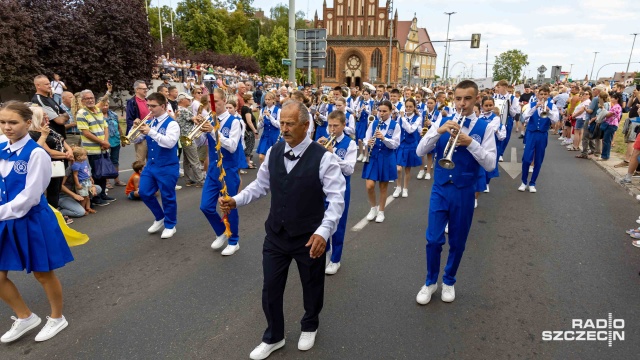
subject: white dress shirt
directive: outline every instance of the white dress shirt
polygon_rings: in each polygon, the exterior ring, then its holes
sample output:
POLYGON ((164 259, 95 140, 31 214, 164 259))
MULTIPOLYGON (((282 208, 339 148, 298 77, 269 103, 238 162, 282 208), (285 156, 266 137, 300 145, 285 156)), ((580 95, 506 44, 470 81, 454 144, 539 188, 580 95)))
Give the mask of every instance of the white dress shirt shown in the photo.
POLYGON ((309 110, 309 127, 307 131, 307 136, 311 139, 312 139, 315 125, 314 118, 309 110))
POLYGON ((234 121, 232 122, 228 136, 226 136, 220 131, 227 121, 231 121, 232 116, 230 115, 228 111, 224 112, 217 117, 220 122, 220 128, 219 133, 221 146, 231 153, 235 153, 239 142, 241 141, 242 133, 242 129, 239 121, 234 121))
POLYGON ((346 112, 346 126, 344 130, 344 134, 351 135, 355 134, 355 117, 352 113, 348 112, 346 112))
POLYGON ((501 126, 501 118, 497 115, 490 119, 484 115, 480 117, 483 118, 490 122, 488 126, 491 127, 496 134, 497 138, 500 142, 506 138, 506 126, 501 126))
POLYGON ((274 116, 274 110, 276 106, 275 105, 271 106, 271 107, 263 109, 258 124, 259 128, 263 128, 264 126, 264 117, 265 117, 264 113, 267 109, 270 113, 267 117, 271 124, 275 127, 279 129, 280 127, 279 121, 280 117, 280 112, 279 110, 276 116, 274 116))
MULTIPOLYGON (((176 121, 171 121, 168 125, 164 134, 157 132, 163 124, 169 117, 168 113, 164 113, 164 114, 157 118, 153 118, 150 123, 151 123, 150 130, 148 136, 157 142, 160 147, 167 148, 173 148, 177 143, 179 139, 180 135, 180 127, 176 121), (154 127, 153 124, 156 119, 159 121, 157 123, 154 127)), ((133 142, 139 143, 145 140, 145 136, 140 136, 133 142)))
MULTIPOLYGON (((351 141, 348 148, 346 153, 343 159, 336 155, 341 171, 344 176, 349 176, 353 174, 357 160, 357 144, 355 141, 351 141)), ((344 139, 345 135, 343 132, 336 140, 336 144, 341 142, 344 139)), ((334 155, 335 153, 335 146, 334 148, 334 155)))
MULTIPOLYGON (((399 125, 397 125, 394 130, 392 138, 383 137, 382 141, 387 147, 391 149, 395 149, 399 146, 401 139, 401 129, 399 125)), ((372 121, 367 130, 366 135, 364 140, 365 144, 375 135, 375 129, 373 126, 375 121, 372 121)), ((383 122, 386 124, 386 129, 382 132, 385 133, 389 130, 389 126, 392 118, 390 118, 383 122)), ((378 118, 378 120, 382 120, 378 118)))
POLYGON ((199 100, 194 99, 191 104, 191 108, 192 110, 193 116, 197 116, 198 114, 198 110, 201 104, 199 100))
POLYGON ((422 129, 422 123, 423 125, 422 116, 418 116, 415 122, 411 123, 413 116, 409 117, 406 116, 401 119, 401 125, 404 130, 408 133, 414 133, 418 128, 422 129))
MULTIPOLYGON (((549 113, 549 118, 552 124, 559 120, 559 111, 557 105, 553 104, 552 103, 552 108, 548 109, 549 113)), ((541 111, 543 110, 538 107, 537 106, 532 108, 529 107, 523 114, 523 119, 527 122, 535 112, 539 110, 541 111)), ((538 104, 536 101, 536 105, 538 104)))
MULTIPOLYGON (((44 149, 37 147, 32 151, 28 162, 25 188, 10 202, 0 205, 0 221, 16 219, 24 217, 30 210, 40 202, 42 194, 48 186, 51 179, 52 171, 51 159, 48 153, 44 149)), ((9 144, 8 139, 4 136, 0 136, 0 143, 7 141, 7 143, 2 150, 9 148, 10 151, 15 152, 19 155, 31 137, 27 135, 13 144, 9 144)), ((14 161, 0 159, 0 174, 6 178, 13 169, 14 161)))
MULTIPOLYGON (((487 125, 482 141, 480 145, 476 140, 472 140, 471 144, 467 148, 474 158, 487 172, 495 170, 497 153, 494 133, 495 129, 487 125)), ((426 133, 419 143, 416 151, 417 155, 421 157, 427 154, 434 149, 441 135, 437 131, 442 124, 442 120, 438 120, 426 133)), ((468 116, 471 120, 469 128, 462 126, 461 131, 465 134, 469 134, 477 122, 477 118, 474 112, 468 116)))
MULTIPOLYGON (((341 168, 338 162, 337 156, 327 151, 323 156, 320 163, 319 176, 328 204, 329 204, 324 213, 324 217, 320 226, 315 230, 314 234, 321 236, 326 240, 334 233, 337 228, 338 223, 344 210, 344 194, 346 187, 346 181, 342 175, 341 168)), ((269 193, 270 187, 269 158, 272 148, 266 152, 265 159, 258 171, 256 179, 238 194, 233 197, 236 202, 237 207, 243 206, 269 193)), ((285 154, 291 149, 296 156, 300 157, 312 142, 308 137, 305 137, 302 142, 292 149, 287 143, 284 150, 285 154)), ((290 160, 285 157, 284 162, 287 173, 289 173, 300 159, 290 160)))

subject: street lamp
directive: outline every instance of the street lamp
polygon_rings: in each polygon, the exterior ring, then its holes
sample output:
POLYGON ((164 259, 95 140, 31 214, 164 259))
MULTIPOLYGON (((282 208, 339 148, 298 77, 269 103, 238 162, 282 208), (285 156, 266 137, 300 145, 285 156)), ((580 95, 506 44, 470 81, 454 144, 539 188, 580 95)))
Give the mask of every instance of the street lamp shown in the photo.
MULTIPOLYGON (((631 60, 635 43, 636 37, 639 34, 637 33, 633 33, 634 39, 633 40, 631 51, 625 74, 627 74, 629 69, 629 67, 631 60)), ((624 82, 624 79, 623 80, 624 82)))
POLYGON ((446 36, 447 42, 443 67, 443 80, 446 79, 445 71, 446 69, 447 61, 450 45, 449 39, 449 35, 450 23, 451 15, 456 14, 456 12, 445 12, 444 14, 448 16, 448 21, 447 32, 446 36))
POLYGON ((594 52, 594 58, 592 66, 591 74, 590 75, 590 80, 593 80, 592 75, 595 64, 596 57, 599 52, 594 52))
MULTIPOLYGON (((417 51, 422 45, 427 44, 440 43, 444 42, 448 43, 453 42, 471 42, 471 48, 479 48, 481 34, 472 34, 472 39, 456 40, 447 39, 449 40, 432 41, 426 41, 418 44, 411 53, 410 64, 413 60, 413 56, 415 56, 417 51)), ((447 69, 447 60, 445 60, 444 68, 447 69)), ((443 72, 444 75, 444 69, 443 72)))
MULTIPOLYGON (((598 69, 596 77, 596 82, 599 77, 599 73, 602 68, 609 65, 623 65, 626 63, 608 63, 603 65, 598 69)), ((634 62, 632 63, 639 64, 640 64, 640 62, 634 62)), ((630 64, 629 62, 628 64, 630 64)))

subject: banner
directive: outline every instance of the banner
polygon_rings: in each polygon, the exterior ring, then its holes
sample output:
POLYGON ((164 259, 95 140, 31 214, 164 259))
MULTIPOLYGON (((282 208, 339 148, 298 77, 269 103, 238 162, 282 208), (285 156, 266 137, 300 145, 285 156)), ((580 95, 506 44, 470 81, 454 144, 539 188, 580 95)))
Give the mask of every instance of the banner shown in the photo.
POLYGON ((514 91, 517 91, 521 93, 519 94, 523 94, 525 93, 525 89, 524 84, 519 84, 514 87, 514 91))
POLYGON ((493 79, 490 77, 488 78, 482 78, 472 79, 478 86, 479 90, 482 91, 486 89, 489 89, 494 87, 494 83, 493 79))

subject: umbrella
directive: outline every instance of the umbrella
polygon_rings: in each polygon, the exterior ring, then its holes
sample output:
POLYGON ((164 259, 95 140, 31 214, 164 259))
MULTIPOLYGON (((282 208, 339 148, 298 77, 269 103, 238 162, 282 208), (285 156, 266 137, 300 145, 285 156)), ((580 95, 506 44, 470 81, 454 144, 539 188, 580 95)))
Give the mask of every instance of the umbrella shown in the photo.
POLYGON ((423 90, 428 93, 432 94, 433 92, 430 88, 424 87, 422 87, 422 91, 423 90))
POLYGON ((375 86, 367 82, 363 82, 363 86, 367 87, 370 90, 374 91, 376 90, 375 86))

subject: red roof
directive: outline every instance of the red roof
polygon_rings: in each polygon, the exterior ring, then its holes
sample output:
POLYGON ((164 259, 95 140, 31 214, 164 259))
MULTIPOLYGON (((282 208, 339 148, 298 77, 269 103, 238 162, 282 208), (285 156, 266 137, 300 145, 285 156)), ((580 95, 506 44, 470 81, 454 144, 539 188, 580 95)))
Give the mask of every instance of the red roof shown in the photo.
MULTIPOLYGON (((404 51, 406 44, 408 41, 408 37, 412 23, 412 21, 398 21, 398 26, 396 34, 398 39, 400 43, 400 50, 404 51)), ((427 41, 431 41, 427 31, 425 28, 418 28, 418 40, 420 44, 427 41)), ((420 51, 422 52, 426 52, 430 54, 437 55, 432 43, 427 43, 422 45, 420 51)))

